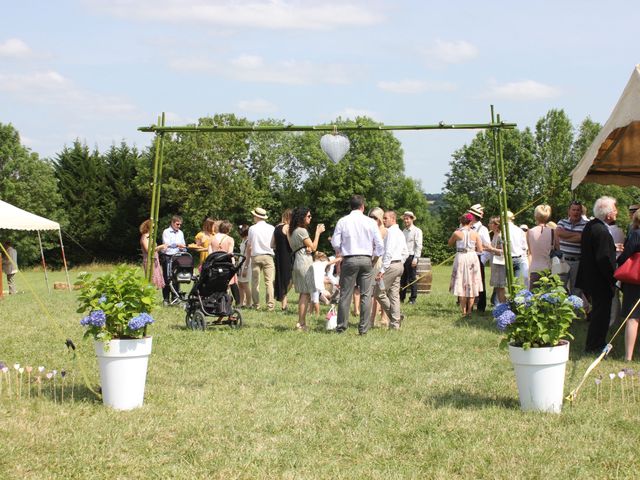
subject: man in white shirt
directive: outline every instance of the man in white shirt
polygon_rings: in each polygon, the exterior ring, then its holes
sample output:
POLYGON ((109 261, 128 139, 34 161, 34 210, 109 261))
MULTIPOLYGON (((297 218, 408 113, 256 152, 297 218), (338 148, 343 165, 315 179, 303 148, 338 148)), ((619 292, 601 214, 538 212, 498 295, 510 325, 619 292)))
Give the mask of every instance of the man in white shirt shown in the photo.
MULTIPOLYGON (((170 226, 163 231, 162 238, 162 243, 167 246, 164 251, 159 254, 165 285, 162 290, 165 307, 171 303, 171 272, 169 272, 169 264, 173 256, 182 250, 186 249, 186 244, 183 232, 180 229, 183 221, 181 216, 173 215, 170 226)), ((174 285, 177 291, 178 286, 174 285)))
POLYGON ((423 245, 423 233, 421 229, 414 225, 416 217, 410 210, 403 213, 403 220, 405 225, 404 234, 409 255, 405 260, 403 273, 401 279, 400 301, 404 303, 407 288, 410 288, 410 294, 409 303, 414 304, 417 298, 417 284, 416 280, 417 274, 417 264, 420 257, 423 245))
POLYGON ((528 269, 528 249, 525 232, 518 226, 513 223, 515 217, 513 213, 509 211, 507 211, 510 245, 510 252, 515 276, 520 279, 525 288, 529 288, 528 269))
POLYGON ((408 252, 405 238, 403 233, 397 224, 397 219, 395 211, 386 211, 383 216, 383 222, 387 230, 387 235, 384 241, 384 253, 382 259, 382 267, 376 277, 377 284, 374 288, 374 295, 390 320, 389 325, 390 329, 399 329, 401 325, 402 316, 400 312, 400 280, 404 270, 404 262, 408 256, 408 252), (383 287, 379 284, 382 279, 383 287))
POLYGON ((260 309, 259 296, 259 287, 260 273, 262 272, 264 280, 266 295, 266 302, 268 311, 274 311, 274 283, 275 273, 274 252, 271 246, 271 241, 275 227, 265 221, 268 218, 267 213, 263 208, 258 207, 251 211, 254 224, 250 227, 248 232, 246 256, 251 259, 251 275, 252 307, 256 309, 260 309))
POLYGON ((470 227, 478 234, 483 246, 483 252, 478 255, 482 284, 482 290, 474 303, 476 306, 478 312, 484 312, 486 309, 486 293, 485 272, 484 267, 490 256, 491 239, 487 228, 481 223, 484 213, 484 207, 480 204, 475 204, 466 211, 475 218, 470 227))
POLYGON ((340 272, 340 299, 338 307, 337 325, 336 332, 341 333, 347 329, 354 288, 357 283, 360 290, 360 319, 358 328, 360 336, 366 334, 369 329, 372 304, 371 300, 374 280, 373 265, 379 256, 384 253, 384 246, 378 226, 374 220, 364 215, 365 204, 362 195, 353 195, 350 200, 351 213, 338 221, 332 237, 331 242, 337 256, 342 257, 340 272))

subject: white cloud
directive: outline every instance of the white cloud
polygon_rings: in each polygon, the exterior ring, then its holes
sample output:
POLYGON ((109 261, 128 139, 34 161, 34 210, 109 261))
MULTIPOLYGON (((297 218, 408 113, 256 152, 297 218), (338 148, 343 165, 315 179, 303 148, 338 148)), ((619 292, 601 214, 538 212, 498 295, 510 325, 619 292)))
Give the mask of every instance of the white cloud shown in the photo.
POLYGON ((277 111, 277 106, 273 103, 263 99, 255 99, 253 100, 243 100, 237 103, 237 107, 241 110, 252 113, 272 113, 277 111))
POLYGON ((525 81, 513 82, 491 86, 489 90, 481 96, 484 98, 491 98, 511 100, 539 100, 555 98, 561 94, 560 89, 556 87, 537 82, 533 80, 523 80, 525 81))
POLYGON ((450 92, 456 90, 455 84, 448 82, 430 82, 418 80, 402 80, 400 81, 381 81, 377 83, 378 88, 382 90, 394 93, 409 94, 414 94, 426 92, 450 92))
POLYGON ((459 64, 473 59, 478 56, 479 52, 478 48, 474 45, 466 41, 461 40, 455 41, 445 41, 437 39, 433 47, 426 49, 425 53, 429 64, 459 64))
POLYGON ((350 84, 358 73, 355 67, 339 64, 318 64, 308 61, 288 60, 280 61, 269 64, 260 56, 244 54, 230 60, 221 62, 210 61, 206 59, 198 58, 177 59, 170 62, 170 67, 178 71, 207 73, 217 76, 224 76, 238 81, 295 85, 330 84, 350 84))
POLYGON ((340 117, 343 119, 349 119, 354 120, 358 117, 368 117, 374 120, 379 121, 379 115, 377 112, 365 109, 360 109, 351 107, 347 107, 341 111, 336 113, 333 117, 334 119, 340 117))
POLYGON ((383 20, 382 15, 363 2, 353 0, 349 2, 297 0, 140 0, 135 1, 87 0, 84 2, 98 10, 121 18, 176 23, 199 23, 218 26, 240 28, 290 29, 303 30, 325 30, 343 27, 354 27, 375 25, 383 20))
POLYGON ((0 74, 0 92, 5 92, 27 103, 46 105, 53 105, 63 110, 75 111, 85 116, 102 115, 130 116, 139 113, 134 105, 115 95, 103 95, 81 89, 74 85, 72 81, 55 71, 46 71, 27 74, 0 74))
POLYGON ((19 39, 15 38, 10 38, 3 42, 0 42, 0 57, 6 57, 23 58, 28 57, 32 55, 32 51, 30 47, 23 41, 19 39))

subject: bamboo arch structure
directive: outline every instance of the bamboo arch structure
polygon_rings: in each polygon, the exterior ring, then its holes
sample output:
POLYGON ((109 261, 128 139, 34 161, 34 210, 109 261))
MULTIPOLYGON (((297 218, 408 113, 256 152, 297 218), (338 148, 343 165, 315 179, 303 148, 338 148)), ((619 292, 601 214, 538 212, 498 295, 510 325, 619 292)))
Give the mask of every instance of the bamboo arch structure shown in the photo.
MULTIPOLYGON (((304 131, 335 132, 336 125, 327 125, 307 126, 290 124, 274 126, 263 125, 253 126, 231 126, 223 125, 201 126, 166 126, 164 112, 158 118, 158 123, 138 128, 140 132, 154 133, 157 138, 153 168, 152 195, 150 211, 150 216, 152 223, 148 253, 147 265, 153 265, 153 253, 155 249, 158 230, 157 226, 159 213, 160 198, 162 182, 164 135, 172 133, 205 133, 209 134, 239 132, 300 132, 304 131)), ((506 175, 503 155, 502 130, 516 128, 518 124, 502 122, 499 114, 495 115, 493 106, 491 106, 491 123, 466 124, 447 124, 443 122, 433 125, 368 125, 358 124, 354 126, 341 126, 339 130, 345 132, 354 131, 451 130, 457 129, 470 130, 491 130, 493 137, 493 150, 495 174, 497 180, 500 211, 502 236, 505 240, 504 245, 506 274, 509 293, 513 293, 514 285, 514 277, 513 264, 510 252, 510 238, 508 226, 507 211, 506 175)), ((146 273, 148 282, 151 282, 152 267, 146 273)))

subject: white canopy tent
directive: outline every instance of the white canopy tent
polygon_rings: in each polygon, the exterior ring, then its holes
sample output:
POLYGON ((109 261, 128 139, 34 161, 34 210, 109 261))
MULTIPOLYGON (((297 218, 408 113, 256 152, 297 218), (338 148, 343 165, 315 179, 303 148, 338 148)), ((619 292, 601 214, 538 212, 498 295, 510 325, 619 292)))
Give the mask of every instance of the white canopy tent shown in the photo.
MULTIPOLYGON (((41 255, 47 287, 50 293, 46 264, 41 240, 40 231, 48 231, 57 230, 58 234, 67 281, 67 285, 70 290, 70 284, 60 227, 59 223, 50 220, 14 206, 4 201, 0 200, 0 229, 28 231, 37 231, 41 255)), ((2 296, 2 290, 0 287, 0 296, 2 296)))
POLYGON ((572 180, 571 189, 575 189, 580 183, 585 182, 626 186, 640 186, 640 65, 636 65, 631 77, 609 118, 581 160, 571 173, 572 180))

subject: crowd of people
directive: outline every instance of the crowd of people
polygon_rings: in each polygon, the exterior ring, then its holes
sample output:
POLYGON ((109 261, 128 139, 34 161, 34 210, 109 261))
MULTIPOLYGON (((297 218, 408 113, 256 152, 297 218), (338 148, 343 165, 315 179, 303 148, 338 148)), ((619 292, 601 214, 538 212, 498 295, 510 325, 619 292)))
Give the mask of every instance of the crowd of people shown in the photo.
MULTIPOLYGON (((329 303, 331 298, 337 305, 337 333, 344 332, 348 327, 351 304, 359 317, 358 332, 364 336, 380 312, 381 324, 392 329, 399 329, 404 318, 400 311, 400 305, 408 294, 409 303, 415 303, 417 297, 416 270, 422 250, 422 231, 414 223, 417 217, 409 210, 402 215, 405 227, 402 232, 398 226, 396 211, 372 208, 366 216, 363 196, 355 195, 350 198, 350 213, 339 220, 330 239, 335 254, 329 256, 317 250, 321 236, 326 230, 323 223, 318 223, 312 235, 309 229, 312 219, 311 209, 304 207, 284 210, 280 223, 274 226, 268 223, 268 213, 263 208, 257 207, 251 211, 252 226, 241 225, 239 229, 240 238, 239 253, 247 259, 229 284, 236 305, 241 308, 271 311, 276 310, 276 302, 280 302, 282 311, 288 311, 287 295, 292 287, 299 296, 296 329, 307 331, 307 315, 312 312, 318 315, 320 302, 329 303), (262 278, 264 295, 262 304, 260 297, 260 282, 262 278)), ((194 244, 188 245, 181 230, 182 218, 176 215, 172 217, 170 224, 162 233, 162 242, 154 247, 152 281, 163 293, 164 305, 171 304, 172 284, 170 264, 174 256, 190 247, 199 253, 201 265, 212 252, 234 253, 235 242, 230 233, 232 226, 228 221, 207 218, 203 223, 201 232, 196 235, 194 244)), ((140 226, 140 243, 145 271, 149 254, 150 219, 140 226)))
MULTIPOLYGON (((631 223, 626 236, 616 224, 618 212, 615 198, 605 196, 596 200, 593 209, 593 217, 589 220, 586 207, 580 201, 572 201, 568 209, 567 217, 559 220, 557 225, 550 221, 552 214, 549 205, 539 205, 534 209, 535 226, 530 229, 525 225, 514 225, 515 216, 509 211, 506 216, 511 258, 517 282, 528 288, 534 288, 543 271, 553 271, 552 264, 555 256, 557 264, 564 266, 558 272, 568 293, 582 297, 589 322, 585 348, 586 353, 600 353, 606 347, 608 329, 620 318, 629 317, 625 328, 625 360, 632 361, 640 317, 640 284, 615 282, 614 270, 640 251, 640 205, 630 205, 629 210, 631 223), (618 302, 622 292, 622 305, 618 302)), ((472 206, 459 218, 459 228, 451 235, 448 244, 457 247, 449 290, 456 296, 463 315, 468 316, 474 308, 482 313, 486 307, 486 292, 484 266, 491 263, 492 304, 497 305, 506 301, 506 271, 504 253, 506 239, 502 238, 499 216, 490 217, 487 228, 483 226, 484 209, 480 203, 472 206)))
MULTIPOLYGON (((339 220, 329 240, 335 252, 329 256, 317 250, 321 236, 327 229, 319 222, 311 236, 312 211, 305 207, 284 210, 277 225, 268 224, 268 213, 258 206, 251 211, 253 224, 239 226, 239 253, 247 259, 228 285, 237 307, 273 311, 278 301, 283 311, 288 311, 287 296, 291 287, 299 295, 296 328, 305 331, 309 312, 319 315, 319 305, 332 299, 337 305, 337 333, 346 331, 352 304, 359 319, 358 332, 364 336, 380 315, 382 325, 392 329, 400 329, 404 318, 400 306, 408 298, 411 305, 417 298, 416 272, 423 246, 422 230, 415 225, 416 217, 410 210, 402 214, 404 229, 400 230, 396 211, 374 207, 366 214, 363 196, 353 195, 349 201, 350 213, 339 220), (264 285, 264 304, 260 302, 260 278, 264 285)), ((552 263, 561 261, 560 277, 568 293, 582 297, 589 323, 585 348, 587 353, 600 353, 606 346, 608 329, 621 317, 628 318, 625 333, 625 360, 632 360, 640 321, 640 284, 615 282, 614 271, 640 251, 640 205, 629 206, 630 223, 626 235, 616 224, 618 212, 615 198, 604 196, 595 201, 592 218, 588 219, 586 206, 578 201, 571 201, 566 216, 553 223, 549 205, 539 205, 534 209, 535 226, 515 225, 515 215, 508 211, 506 228, 502 229, 500 216, 491 216, 487 226, 483 226, 484 208, 481 204, 472 205, 459 219, 459 226, 447 242, 456 249, 449 290, 456 297, 463 316, 469 316, 473 310, 484 312, 488 304, 497 305, 507 301, 507 280, 503 231, 508 232, 510 254, 516 280, 527 288, 534 288, 544 271, 553 270, 552 263), (488 303, 484 268, 490 264, 492 294, 488 303)), ((172 292, 171 259, 188 248, 182 229, 182 218, 176 214, 162 233, 162 240, 149 256, 151 220, 144 221, 138 229, 145 273, 152 258, 152 281, 162 292, 165 305, 169 305, 172 292)), ((235 253, 235 241, 231 233, 233 226, 229 221, 206 218, 191 247, 197 252, 201 265, 212 252, 235 253)), ((8 254, 3 256, 2 265, 11 295, 16 293, 17 252, 8 240, 3 245, 8 254)))

